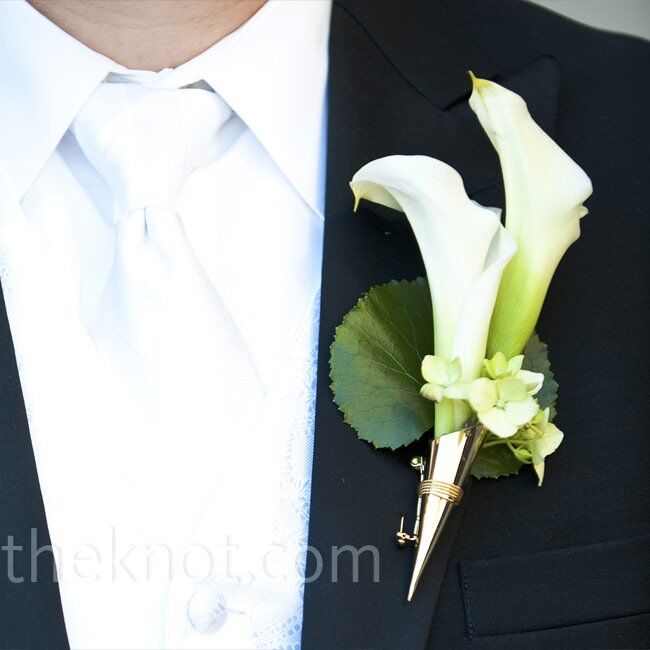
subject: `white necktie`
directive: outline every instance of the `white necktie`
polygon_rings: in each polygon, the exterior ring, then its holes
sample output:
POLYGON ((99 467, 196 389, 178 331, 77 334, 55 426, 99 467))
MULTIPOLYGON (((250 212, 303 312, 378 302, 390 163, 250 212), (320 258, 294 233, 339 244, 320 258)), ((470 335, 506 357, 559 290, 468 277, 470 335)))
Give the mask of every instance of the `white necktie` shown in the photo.
MULTIPOLYGON (((131 472, 142 496, 143 528, 161 540, 181 545, 224 468, 247 453, 251 425, 262 400, 262 389, 246 345, 220 297, 196 258, 174 207, 179 190, 193 169, 208 161, 215 148, 220 128, 230 117, 230 109, 216 94, 199 89, 153 90, 138 85, 102 83, 81 111, 71 128, 85 154, 107 182, 114 197, 115 255, 92 338, 133 399, 133 413, 144 421, 136 436, 122 442, 133 465, 131 472), (179 462, 197 471, 180 486, 174 480, 174 468, 179 462)), ((128 417, 130 406, 121 405, 128 417)))
POLYGON ((95 334, 98 345, 109 349, 112 360, 135 382, 172 382, 176 391, 188 386, 187 372, 191 372, 193 391, 198 386, 215 399, 235 406, 246 393, 252 399, 259 397, 260 385, 246 346, 222 301, 193 252, 175 207, 178 194, 187 176, 197 167, 207 162, 215 148, 219 130, 231 115, 230 109, 216 94, 199 89, 153 90, 137 85, 104 83, 97 89, 75 120, 72 129, 82 150, 109 185, 114 198, 115 241, 114 265, 108 280, 95 334))

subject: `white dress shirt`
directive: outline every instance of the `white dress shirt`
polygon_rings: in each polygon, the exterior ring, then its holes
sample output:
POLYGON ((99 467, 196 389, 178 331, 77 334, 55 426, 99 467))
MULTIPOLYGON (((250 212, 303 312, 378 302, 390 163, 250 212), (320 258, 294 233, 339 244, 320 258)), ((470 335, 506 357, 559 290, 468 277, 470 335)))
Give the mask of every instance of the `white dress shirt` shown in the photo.
POLYGON ((322 250, 327 58, 330 0, 270 1, 238 30, 181 67, 156 73, 128 70, 80 44, 21 0, 0 2, 0 271, 59 578, 65 622, 72 648, 185 648, 294 647, 299 645, 310 482, 318 296, 322 250), (113 258, 112 196, 68 129, 85 101, 100 83, 117 81, 161 88, 201 87, 213 89, 233 109, 220 149, 208 165, 193 172, 183 188, 178 207, 192 247, 243 336, 266 393, 249 436, 237 430, 223 439, 207 436, 199 423, 153 428, 145 408, 101 365, 88 333, 97 311, 113 258))

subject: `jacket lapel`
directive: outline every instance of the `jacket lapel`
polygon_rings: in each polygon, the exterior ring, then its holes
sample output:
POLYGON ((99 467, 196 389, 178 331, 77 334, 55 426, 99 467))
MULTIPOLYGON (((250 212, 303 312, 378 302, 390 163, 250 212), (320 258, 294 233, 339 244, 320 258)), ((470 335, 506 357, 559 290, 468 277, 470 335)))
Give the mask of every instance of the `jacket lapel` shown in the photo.
MULTIPOLYGON (((394 454, 379 452, 357 439, 333 403, 329 383, 329 347, 341 318, 371 286, 394 279, 411 279, 423 273, 420 257, 406 219, 396 213, 366 204, 354 215, 348 182, 356 170, 368 161, 389 154, 424 154, 438 157, 459 169, 470 195, 490 206, 500 204, 498 160, 466 102, 471 87, 465 70, 472 68, 478 76, 498 78, 498 70, 438 3, 427 5, 426 15, 418 16, 416 7, 403 12, 405 3, 386 3, 378 13, 375 5, 356 2, 336 2, 333 8, 330 41, 330 62, 327 185, 315 444, 303 634, 304 648, 424 647, 454 537, 462 516, 462 506, 455 512, 412 604, 405 603, 413 552, 396 547, 394 540, 400 517, 407 514, 407 525, 412 525, 418 476, 407 465, 413 449, 394 454), (420 43, 427 43, 427 52, 417 50, 420 43)), ((543 127, 552 132, 557 100, 557 68, 551 59, 541 59, 506 83, 528 99, 531 112, 543 127)))
MULTIPOLYGON (((54 648, 60 650, 68 647, 53 556, 50 547, 50 540, 38 478, 12 340, 2 290, 0 286, 0 443, 2 451, 0 458, 0 535, 2 539, 4 567, 0 581, 0 607, 3 613, 0 619, 0 646, 5 647, 54 648)), ((6 207, 8 201, 3 196, 0 205, 6 207)), ((0 193, 7 189, 0 183, 0 193)))

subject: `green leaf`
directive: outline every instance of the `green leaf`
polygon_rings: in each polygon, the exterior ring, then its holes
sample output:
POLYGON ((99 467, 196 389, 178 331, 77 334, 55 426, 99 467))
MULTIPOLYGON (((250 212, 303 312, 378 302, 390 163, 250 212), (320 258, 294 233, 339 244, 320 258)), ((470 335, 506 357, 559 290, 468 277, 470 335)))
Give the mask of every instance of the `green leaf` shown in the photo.
MULTIPOLYGON (((518 473, 523 463, 517 459, 507 444, 498 444, 491 446, 484 446, 480 451, 471 469, 471 475, 478 479, 485 478, 497 478, 501 476, 513 475, 518 473)), ((495 437, 488 437, 487 442, 491 440, 499 440, 495 437)))
POLYGON ((416 440, 434 425, 434 404, 420 395, 419 391, 424 382, 421 373, 421 363, 424 355, 433 353, 433 334, 431 302, 427 281, 419 277, 416 281, 394 281, 372 288, 345 317, 337 329, 331 349, 330 367, 334 400, 344 415, 345 421, 355 428, 360 438, 371 443, 376 447, 395 449, 416 440))
POLYGON ((550 413, 549 420, 553 420, 556 414, 555 404, 558 396, 558 385, 551 370, 548 352, 548 347, 534 332, 524 349, 523 354, 525 355, 523 368, 530 371, 542 373, 544 376, 544 382, 542 388, 535 396, 539 403, 542 410, 550 406, 550 413))

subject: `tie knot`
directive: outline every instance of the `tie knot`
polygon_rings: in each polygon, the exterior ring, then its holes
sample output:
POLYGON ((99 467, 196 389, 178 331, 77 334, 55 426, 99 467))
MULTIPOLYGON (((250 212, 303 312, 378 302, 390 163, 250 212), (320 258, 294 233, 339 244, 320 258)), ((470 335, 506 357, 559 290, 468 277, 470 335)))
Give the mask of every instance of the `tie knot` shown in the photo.
POLYGON ((231 115, 230 107, 213 92, 197 89, 149 89, 138 84, 102 83, 84 105, 72 125, 72 131, 85 155, 109 185, 114 197, 116 218, 130 211, 150 206, 173 209, 184 180, 193 169, 207 162, 215 147, 217 132, 231 115))

